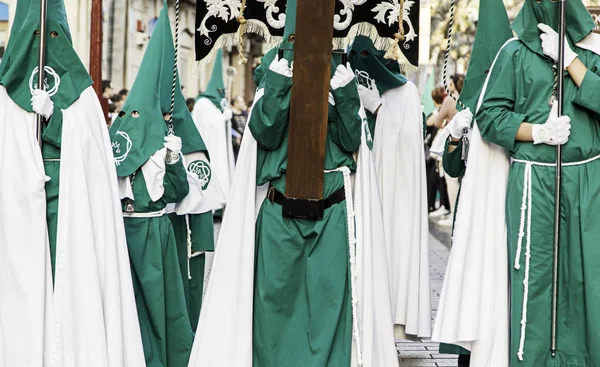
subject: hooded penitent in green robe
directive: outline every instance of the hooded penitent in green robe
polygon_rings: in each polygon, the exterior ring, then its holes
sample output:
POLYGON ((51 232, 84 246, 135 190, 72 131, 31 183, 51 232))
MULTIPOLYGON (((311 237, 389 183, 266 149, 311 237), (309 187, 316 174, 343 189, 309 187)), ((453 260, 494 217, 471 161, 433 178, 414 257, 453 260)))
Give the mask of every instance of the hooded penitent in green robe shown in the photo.
POLYGON ((211 77, 204 93, 203 92, 201 97, 209 99, 222 113, 228 104, 226 97, 226 92, 225 85, 223 77, 223 65, 222 50, 219 50, 215 58, 214 65, 211 77))
MULTIPOLYGON (((44 123, 43 148, 44 165, 46 174, 51 179, 46 183, 47 217, 53 272, 55 263, 60 161, 60 153, 62 130, 62 110, 66 109, 93 83, 72 46, 72 41, 63 0, 49 0, 47 14, 47 39, 45 64, 47 82, 46 89, 49 93, 54 104, 54 112, 50 119, 44 123)), ((23 110, 33 112, 31 105, 32 90, 37 88, 37 74, 31 79, 34 70, 38 69, 39 51, 39 1, 24 1, 19 0, 11 32, 12 36, 0 66, 0 84, 5 86, 10 97, 23 110)))
MULTIPOLYGON (((299 363, 305 366, 350 366, 352 341, 352 319, 349 270, 346 203, 341 202, 325 210, 323 218, 317 221, 283 218, 281 206, 268 200, 263 201, 256 223, 256 243, 253 326, 253 366, 295 366, 299 363)), ((285 193, 287 158, 289 110, 292 79, 275 73, 267 68, 278 52, 271 50, 263 60, 258 74, 265 72, 258 85, 264 89, 264 95, 253 108, 249 127, 258 144, 257 185, 271 183, 280 193, 285 193)), ((361 140, 361 120, 357 114, 360 104, 355 84, 351 83, 332 92, 336 105, 329 105, 328 128, 324 169, 331 170, 345 166, 353 170, 357 167, 351 153, 359 147, 361 140)), ((324 195, 325 199, 344 186, 342 173, 327 173, 324 182, 324 195)), ((287 1, 287 21, 284 39, 295 30, 295 1, 287 1)), ((292 60, 291 44, 282 45, 287 59, 292 60)), ((332 75, 336 65, 334 61, 332 75)))
MULTIPOLYGON (((480 0, 477 32, 465 81, 459 100, 474 113, 477 108, 477 103, 486 78, 495 56, 506 41, 512 37, 509 19, 502 1, 486 0, 480 0)), ((450 177, 463 177, 465 170, 465 163, 462 158, 463 143, 462 139, 451 153, 448 149, 449 137, 445 147, 442 160, 444 169, 450 177)), ((441 343, 440 348, 440 353, 457 354, 465 354, 469 352, 462 347, 441 343)), ((458 206, 460 194, 460 190, 456 202, 458 206)), ((456 108, 462 108, 459 102, 456 108)), ((456 209, 452 212, 456 215, 456 209)))
MULTIPOLYGON (((173 70, 173 44, 166 3, 165 3, 143 59, 136 79, 121 113, 109 130, 121 186, 130 184, 134 200, 122 194, 122 203, 139 319, 147 366, 186 366, 193 340, 193 333, 190 323, 175 236, 171 222, 163 212, 167 204, 180 202, 188 193, 189 187, 185 168, 180 160, 174 164, 164 164, 164 138, 169 130, 162 114, 169 112, 169 105, 165 106, 163 95, 168 93, 170 98, 173 70), (154 168, 150 177, 145 177, 142 165, 164 165, 165 174, 162 183, 165 190, 159 198, 151 192, 160 178, 154 168), (137 217, 126 214, 133 209, 137 217), (164 51, 169 45, 172 52, 164 51), (161 213, 149 217, 148 213, 161 213), (171 83, 163 83, 170 77, 171 83)), ((185 119, 181 119, 181 110, 177 109, 173 123, 175 132, 183 136, 189 134, 196 139, 183 139, 183 151, 190 151, 192 146, 202 148, 202 141, 193 125, 185 124, 185 119)))
MULTIPOLYGON (((168 214, 174 230, 185 297, 192 330, 196 330, 202 300, 205 268, 205 255, 201 254, 188 258, 188 230, 189 228, 192 244, 191 253, 195 254, 199 252, 214 251, 214 229, 212 211, 199 214, 190 214, 178 215, 174 213, 168 214)), ((196 127, 185 101, 180 85, 179 76, 176 77, 175 96, 172 118, 174 134, 182 138, 182 153, 186 160, 187 169, 194 164, 196 156, 201 153, 200 157, 208 161, 208 151, 196 127)), ((161 111, 169 111, 171 103, 175 50, 170 28, 166 27, 161 49, 163 58, 161 69, 168 71, 162 73, 159 88, 161 111)))
POLYGON ((507 149, 514 160, 509 172, 506 203, 506 218, 510 267, 511 312, 510 366, 600 366, 600 329, 597 324, 600 317, 600 252, 598 248, 598 226, 595 220, 600 214, 598 199, 600 192, 600 162, 597 158, 600 154, 600 103, 600 56, 574 46, 594 28, 594 22, 580 0, 567 1, 567 38, 571 48, 588 69, 581 86, 577 87, 569 75, 565 75, 564 114, 571 118, 571 133, 568 141, 563 147, 563 161, 562 180, 558 274, 557 355, 553 358, 550 353, 553 258, 554 200, 555 190, 555 147, 516 141, 516 133, 521 123, 544 124, 550 111, 548 102, 553 90, 553 61, 543 55, 537 25, 544 22, 557 30, 558 4, 547 0, 540 1, 527 0, 512 26, 520 39, 509 44, 501 51, 491 76, 483 104, 476 116, 483 138, 507 149), (523 193, 528 186, 531 193, 523 193), (523 230, 523 238, 518 237, 523 230))
MULTIPOLYGON (((400 68, 399 63, 395 60, 389 60, 384 57, 386 51, 381 51, 376 49, 371 39, 364 36, 357 36, 353 43, 348 59, 353 69, 357 75, 358 83, 368 88, 371 80, 374 81, 381 95, 389 90, 397 88, 405 84, 407 80, 400 72, 400 68)), ((376 116, 366 110, 371 136, 375 135, 375 128, 376 116)))

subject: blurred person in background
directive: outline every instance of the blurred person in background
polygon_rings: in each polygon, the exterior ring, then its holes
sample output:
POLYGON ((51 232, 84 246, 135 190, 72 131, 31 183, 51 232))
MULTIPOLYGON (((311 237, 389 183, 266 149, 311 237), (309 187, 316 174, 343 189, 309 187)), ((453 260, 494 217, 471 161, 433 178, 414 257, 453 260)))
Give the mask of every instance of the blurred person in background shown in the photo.
POLYGON ((237 161, 237 158, 239 151, 244 130, 247 123, 248 117, 248 107, 245 100, 243 96, 237 96, 231 101, 232 107, 232 114, 233 112, 232 121, 232 142, 235 160, 237 161))

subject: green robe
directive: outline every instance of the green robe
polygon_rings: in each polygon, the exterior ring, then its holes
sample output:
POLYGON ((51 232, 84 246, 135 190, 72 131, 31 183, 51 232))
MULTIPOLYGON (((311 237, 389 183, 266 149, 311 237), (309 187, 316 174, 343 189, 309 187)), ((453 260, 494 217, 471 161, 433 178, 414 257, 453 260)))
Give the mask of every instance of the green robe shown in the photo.
MULTIPOLYGON (((147 367, 186 366, 191 350, 193 338, 183 286, 176 242, 172 224, 166 215, 152 218, 124 218, 135 295, 147 367)), ((180 162, 166 166, 166 173, 164 179, 164 196, 154 203, 150 198, 142 171, 138 169, 132 188, 135 200, 133 203, 136 213, 153 212, 164 209, 167 203, 181 201, 187 194, 189 189, 184 165, 180 162)), ((122 210, 126 210, 128 199, 122 199, 122 210)))
MULTIPOLYGON (((168 216, 173 226, 177 247, 178 256, 186 303, 190 321, 191 328, 195 333, 199 319, 204 289, 205 269, 206 258, 205 254, 198 255, 188 260, 186 215, 179 215, 172 213, 168 216)), ((192 254, 196 252, 210 252, 214 251, 214 230, 213 213, 210 211, 205 213, 188 215, 191 234, 192 246, 192 254)))
POLYGON ((53 279, 55 272, 56 247, 58 212, 59 187, 60 177, 60 162, 62 130, 62 111, 57 108, 49 120, 45 122, 44 127, 42 151, 45 173, 50 179, 45 186, 47 211, 46 212, 52 271, 53 279))
MULTIPOLYGON (((352 310, 351 305, 346 202, 338 203, 325 210, 323 218, 317 221, 282 218, 282 207, 267 200, 263 202, 256 224, 256 240, 253 336, 253 363, 254 367, 297 366, 300 362, 304 366, 350 366, 352 335, 352 310)), ((288 124, 291 79, 267 70, 261 84, 266 88, 264 95, 253 108, 249 127, 258 144, 257 185, 270 182, 278 191, 285 193, 285 173, 287 164, 288 124)), ((355 171, 356 165, 351 153, 359 148, 361 140, 361 121, 358 116, 359 98, 354 82, 333 92, 336 104, 334 109, 330 104, 325 162, 325 170, 346 166, 355 171)), ((344 181, 341 173, 325 173, 324 198, 343 187, 344 181)))
MULTIPOLYGON (((550 354, 550 331, 551 325, 555 168, 535 165, 531 169, 532 179, 531 232, 527 230, 526 219, 519 270, 514 265, 517 249, 523 197, 525 164, 516 162, 510 167, 506 201, 506 217, 511 291, 510 356, 511 366, 600 366, 600 292, 600 251, 598 244, 600 229, 595 220, 600 214, 600 159, 587 163, 563 168, 560 222, 561 232, 558 271, 558 315, 557 334, 558 350, 555 359, 550 354), (531 239, 531 249, 523 362, 517 356, 521 339, 521 322, 524 303, 524 279, 526 272, 526 246, 528 235, 531 239)), ((536 47, 531 47, 519 41, 512 42, 501 51, 491 76, 485 97, 476 119, 484 139, 508 149, 514 159, 550 163, 555 163, 555 147, 516 141, 516 134, 521 122, 544 124, 550 111, 548 102, 553 86, 552 63, 539 52, 539 39, 536 47)), ((571 133, 569 141, 563 146, 563 163, 580 162, 600 155, 600 65, 600 58, 593 53, 573 47, 589 70, 579 89, 569 76, 565 77, 565 97, 564 114, 571 117, 571 133)))

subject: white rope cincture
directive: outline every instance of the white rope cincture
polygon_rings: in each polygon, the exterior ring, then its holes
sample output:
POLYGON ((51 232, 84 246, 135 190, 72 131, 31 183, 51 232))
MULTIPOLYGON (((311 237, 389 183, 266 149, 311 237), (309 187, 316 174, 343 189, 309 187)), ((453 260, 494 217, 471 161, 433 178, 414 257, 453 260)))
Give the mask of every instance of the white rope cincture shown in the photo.
POLYGON ((190 226, 189 215, 187 214, 185 215, 186 229, 187 251, 187 267, 188 279, 190 280, 192 279, 191 272, 190 264, 190 260, 192 257, 192 232, 190 226))
POLYGON ((524 173, 523 192, 521 207, 520 223, 519 228, 517 247, 514 264, 514 268, 518 270, 520 269, 520 259, 522 248, 522 243, 524 235, 525 219, 527 208, 528 181, 529 176, 531 173, 531 163, 527 161, 524 173))
POLYGON ((134 218, 153 218, 160 217, 166 214, 166 209, 161 209, 163 210, 152 212, 123 212, 123 217, 134 218))
MULTIPOLYGON (((531 249, 531 228, 532 206, 532 163, 528 162, 525 166, 524 177, 524 189, 521 222, 521 227, 523 227, 524 217, 524 210, 527 210, 527 235, 525 253, 525 272, 523 282, 523 299, 521 325, 521 329, 519 347, 517 355, 520 361, 523 361, 525 339, 526 335, 527 312, 528 306, 529 280, 531 249), (525 205, 525 199, 527 202, 525 205)), ((521 235, 519 240, 522 240, 521 235)))
POLYGON ((333 170, 328 170, 324 173, 341 172, 344 178, 344 186, 347 215, 347 221, 350 265, 352 317, 353 321, 353 334, 355 341, 357 352, 357 362, 359 366, 363 366, 363 361, 361 340, 360 331, 358 325, 357 308, 356 279, 357 281, 356 268, 356 246, 357 242, 355 228, 355 215, 352 194, 352 183, 350 175, 351 174, 350 170, 346 165, 333 170))

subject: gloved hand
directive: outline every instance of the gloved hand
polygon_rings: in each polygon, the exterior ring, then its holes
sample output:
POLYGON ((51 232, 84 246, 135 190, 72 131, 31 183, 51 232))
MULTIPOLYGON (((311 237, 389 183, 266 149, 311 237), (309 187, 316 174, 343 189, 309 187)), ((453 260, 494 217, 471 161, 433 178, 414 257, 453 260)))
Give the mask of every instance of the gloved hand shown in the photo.
POLYGON ((226 108, 223 112, 223 116, 225 120, 231 120, 232 116, 233 118, 233 113, 231 109, 230 108, 226 108))
POLYGON ((532 135, 534 144, 544 144, 556 146, 565 144, 569 138, 571 125, 570 122, 570 117, 566 116, 558 117, 558 107, 557 103, 554 103, 546 123, 533 125, 532 130, 532 135))
POLYGON ((180 158, 180 155, 182 147, 182 142, 181 138, 174 135, 167 135, 164 140, 165 140, 164 146, 167 148, 167 155, 165 160, 167 164, 173 164, 178 162, 180 158))
POLYGON ((291 78, 293 74, 292 69, 286 59, 281 59, 280 61, 278 56, 277 55, 271 63, 269 67, 270 70, 278 74, 291 78))
MULTIPOLYGON (((540 37, 542 44, 542 49, 544 54, 552 59, 556 62, 558 62, 559 43, 559 37, 558 33, 549 26, 545 24, 541 23, 537 25, 541 32, 540 37)), ((565 40, 564 65, 565 69, 579 56, 575 52, 571 50, 569 45, 566 39, 565 40)))
POLYGON ((358 85, 358 92, 362 103, 364 108, 374 114, 375 114, 382 103, 382 99, 376 85, 374 80, 371 80, 369 88, 362 85, 358 85))
POLYGON ((336 70, 330 82, 331 88, 334 91, 347 85, 353 80, 354 80, 355 76, 354 72, 353 72, 349 63, 345 65, 339 65, 336 70))
POLYGON ((46 119, 50 118, 53 113, 54 108, 54 104, 51 99, 48 93, 43 90, 37 89, 33 91, 32 99, 31 97, 32 108, 36 113, 41 115, 45 117, 46 119))
POLYGON ((469 108, 466 108, 456 114, 449 124, 448 127, 451 136, 455 139, 461 139, 463 135, 465 129, 469 130, 473 119, 473 115, 469 108))

